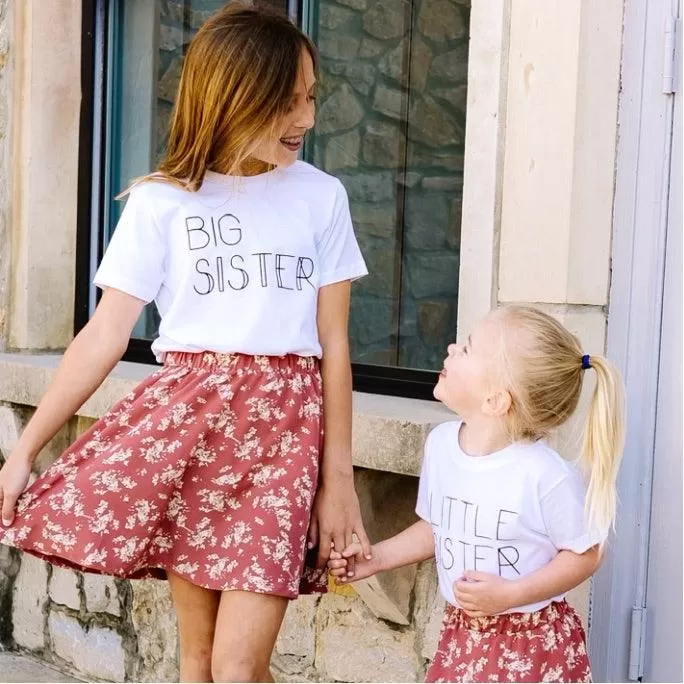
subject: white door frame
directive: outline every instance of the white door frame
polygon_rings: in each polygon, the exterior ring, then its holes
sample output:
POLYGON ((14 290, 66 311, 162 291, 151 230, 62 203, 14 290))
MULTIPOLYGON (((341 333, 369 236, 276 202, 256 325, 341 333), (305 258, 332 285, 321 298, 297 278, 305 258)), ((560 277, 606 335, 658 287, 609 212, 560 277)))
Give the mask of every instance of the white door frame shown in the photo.
POLYGON ((655 432, 670 163, 674 95, 664 93, 665 35, 668 20, 678 12, 678 0, 626 0, 625 5, 619 130, 614 211, 612 273, 607 342, 608 355, 616 362, 624 374, 627 390, 627 441, 618 484, 620 502, 616 535, 611 541, 602 567, 593 581, 589 643, 595 681, 633 681, 639 678, 644 646, 643 623, 647 574, 652 475, 655 432))

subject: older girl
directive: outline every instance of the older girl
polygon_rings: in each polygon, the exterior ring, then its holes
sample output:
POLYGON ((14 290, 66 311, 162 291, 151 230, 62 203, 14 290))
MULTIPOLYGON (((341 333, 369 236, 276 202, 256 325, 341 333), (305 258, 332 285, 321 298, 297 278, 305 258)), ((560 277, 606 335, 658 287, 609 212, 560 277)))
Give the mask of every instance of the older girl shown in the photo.
POLYGON ((351 281, 367 272, 353 232, 347 198, 341 182, 296 159, 305 135, 315 122, 316 52, 308 38, 286 19, 233 3, 210 19, 196 35, 185 58, 166 157, 156 172, 136 182, 94 281, 105 292, 93 317, 68 348, 52 384, 0 473, 3 529, 0 540, 60 565, 127 578, 167 576, 178 616, 182 681, 270 681, 269 660, 288 601, 301 590, 325 589, 325 569, 304 568, 307 546, 319 548, 318 567, 324 566, 331 547, 345 548, 357 534, 369 552, 353 484, 351 458, 351 385, 347 327, 351 281), (152 349, 164 365, 103 417, 25 492, 32 463, 42 448, 97 388, 123 354, 132 329, 146 303, 155 300, 162 320, 152 349))

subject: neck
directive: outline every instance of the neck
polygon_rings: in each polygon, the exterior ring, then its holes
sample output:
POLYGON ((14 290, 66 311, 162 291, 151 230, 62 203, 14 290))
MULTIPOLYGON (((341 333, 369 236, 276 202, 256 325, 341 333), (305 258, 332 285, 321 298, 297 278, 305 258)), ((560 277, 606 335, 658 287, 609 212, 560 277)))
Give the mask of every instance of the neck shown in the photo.
POLYGON ((503 421, 483 416, 477 416, 463 419, 463 426, 460 432, 459 439, 461 448, 467 453, 474 456, 483 456, 500 450, 510 445, 511 441, 507 434, 503 421))
POLYGON ((266 162, 249 156, 240 166, 240 171, 239 175, 246 176, 253 176, 268 172, 272 169, 272 166, 266 162))

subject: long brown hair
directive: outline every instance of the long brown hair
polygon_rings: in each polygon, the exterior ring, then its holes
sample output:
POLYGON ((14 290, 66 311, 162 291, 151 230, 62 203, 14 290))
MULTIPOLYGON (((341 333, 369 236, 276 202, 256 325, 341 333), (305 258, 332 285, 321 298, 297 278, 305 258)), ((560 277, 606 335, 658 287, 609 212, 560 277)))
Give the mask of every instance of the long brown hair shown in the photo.
POLYGON ((191 191, 198 190, 206 170, 238 175, 241 168, 261 139, 272 133, 281 118, 288 110, 295 87, 303 49, 309 51, 316 71, 317 65, 316 49, 309 38, 285 17, 268 10, 255 8, 239 2, 228 4, 205 23, 194 37, 184 58, 178 93, 172 117, 166 154, 157 171, 134 181, 133 185, 149 180, 162 180, 191 191))
POLYGON ((596 380, 586 421, 582 448, 579 461, 588 476, 586 511, 589 524, 605 539, 614 523, 617 505, 616 480, 624 444, 624 391, 621 377, 611 362, 596 354, 585 359, 579 340, 553 317, 533 307, 518 305, 500 307, 495 313, 502 321, 503 368, 513 403, 506 419, 511 440, 527 439, 532 440, 547 436, 570 418, 577 408, 585 374, 593 369, 596 380))

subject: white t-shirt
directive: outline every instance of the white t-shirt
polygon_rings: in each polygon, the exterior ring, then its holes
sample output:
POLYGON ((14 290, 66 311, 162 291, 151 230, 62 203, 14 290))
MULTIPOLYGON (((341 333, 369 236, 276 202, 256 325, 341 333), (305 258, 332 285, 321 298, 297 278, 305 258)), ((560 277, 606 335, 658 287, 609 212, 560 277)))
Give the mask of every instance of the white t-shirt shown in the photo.
POLYGON ((160 361, 165 351, 209 351, 281 356, 290 353, 305 356, 322 356, 316 322, 318 288, 340 281, 354 279, 368 273, 354 235, 346 192, 339 180, 301 161, 289 167, 250 177, 230 177, 208 171, 198 192, 187 192, 164 182, 146 182, 133 189, 94 280, 96 286, 116 288, 147 302, 155 300, 161 317, 159 336, 151 347, 160 361))
MULTIPOLYGON (((513 444, 497 452, 483 456, 468 456, 459 446, 460 421, 450 421, 439 425, 430 433, 426 441, 416 512, 423 519, 431 523, 435 540, 436 562, 441 593, 447 601, 457 606, 452 584, 461 578, 465 570, 477 570, 510 579, 520 578, 546 565, 563 549, 581 554, 602 540, 590 532, 585 521, 585 487, 579 472, 543 441, 513 444)), ((562 595, 546 601, 515 608, 506 612, 534 612, 562 595)))

